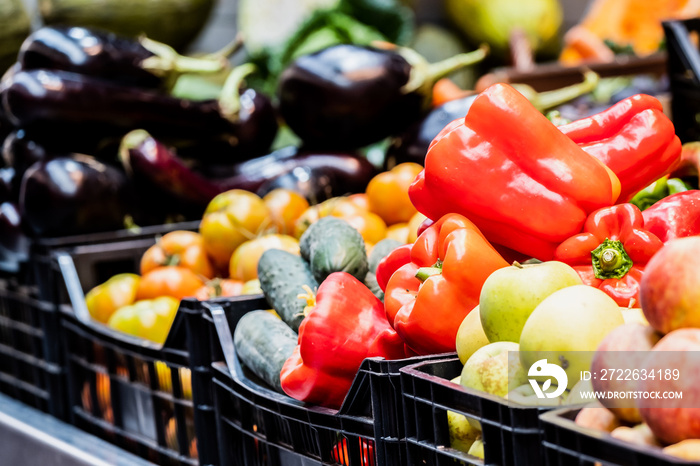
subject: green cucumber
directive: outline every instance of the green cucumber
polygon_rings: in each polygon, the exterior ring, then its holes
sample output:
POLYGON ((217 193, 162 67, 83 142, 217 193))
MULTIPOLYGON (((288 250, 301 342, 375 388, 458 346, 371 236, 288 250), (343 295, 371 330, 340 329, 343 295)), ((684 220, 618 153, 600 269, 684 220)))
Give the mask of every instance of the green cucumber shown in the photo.
POLYGON ((272 249, 264 252, 258 263, 258 277, 262 291, 271 307, 276 311, 284 322, 296 332, 304 316, 304 309, 307 304, 306 300, 299 298, 300 294, 307 293, 309 289, 315 293, 318 287, 318 283, 315 279, 307 263, 299 256, 279 249, 272 249))
POLYGON ((384 298, 384 293, 379 286, 376 279, 376 270, 380 261, 395 249, 403 245, 400 241, 389 238, 386 238, 376 243, 372 249, 368 259, 369 270, 365 278, 364 283, 372 292, 375 296, 381 300, 384 298))
POLYGON ((279 392, 284 393, 281 387, 280 378, 280 372, 285 362, 292 354, 298 343, 298 336, 289 326, 270 312, 263 310, 257 310, 245 314, 239 321, 234 332, 234 344, 237 356, 246 367, 257 376, 279 392))
POLYGON ((324 217, 309 226, 300 239, 300 251, 303 258, 308 261, 314 277, 320 284, 329 274, 340 271, 346 272, 363 282, 369 268, 364 241, 360 233, 344 220, 334 217, 324 217))

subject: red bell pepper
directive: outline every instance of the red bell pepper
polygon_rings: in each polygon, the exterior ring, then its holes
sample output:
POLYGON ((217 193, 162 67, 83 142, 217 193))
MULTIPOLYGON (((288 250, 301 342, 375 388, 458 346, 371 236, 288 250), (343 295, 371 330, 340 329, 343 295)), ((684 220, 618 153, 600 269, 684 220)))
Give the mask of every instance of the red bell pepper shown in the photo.
POLYGON ((673 124, 663 112, 662 104, 654 96, 639 94, 622 100, 603 112, 557 127, 584 150, 606 164, 619 178, 621 185, 621 191, 618 202, 627 202, 639 191, 671 171, 680 160, 681 152, 681 143, 675 132, 673 124))
POLYGON ((393 273, 386 287, 384 302, 387 317, 397 332, 417 354, 435 354, 455 351, 457 331, 464 318, 478 303, 483 283, 492 272, 508 265, 472 222, 458 214, 448 214, 426 229, 411 247, 411 260, 393 273))
POLYGON ((700 235, 700 190, 689 190, 671 195, 657 202, 642 212, 645 228, 664 242, 677 238, 691 236, 700 235))
POLYGON ((614 299, 621 307, 639 302, 639 286, 644 268, 648 261, 663 245, 662 241, 655 235, 644 228, 644 221, 641 210, 633 204, 625 203, 601 209, 592 213, 587 219, 582 233, 575 235, 563 242, 555 251, 555 259, 573 266, 585 284, 599 288, 614 299))
POLYGON ((475 223, 489 241, 542 260, 550 260, 557 245, 566 238, 580 231, 589 213, 601 207, 613 205, 618 198, 620 186, 617 177, 600 161, 585 152, 561 132, 520 93, 507 84, 495 84, 483 91, 474 101, 466 117, 452 122, 433 140, 426 156, 424 169, 409 188, 409 196, 417 209, 433 220, 451 212, 462 214, 475 223))
POLYGON ((386 291, 386 286, 392 274, 402 266, 410 262, 411 260, 411 252, 412 244, 405 244, 395 249, 381 260, 378 265, 375 274, 378 285, 382 291, 386 291))
POLYGON ((379 356, 388 359, 399 359, 407 356, 405 344, 387 321, 383 305, 364 284, 346 272, 336 272, 329 275, 318 288, 315 304, 301 323, 298 334, 298 345, 283 366, 280 375, 282 389, 290 396, 299 400, 335 409, 340 407, 364 358, 379 356))

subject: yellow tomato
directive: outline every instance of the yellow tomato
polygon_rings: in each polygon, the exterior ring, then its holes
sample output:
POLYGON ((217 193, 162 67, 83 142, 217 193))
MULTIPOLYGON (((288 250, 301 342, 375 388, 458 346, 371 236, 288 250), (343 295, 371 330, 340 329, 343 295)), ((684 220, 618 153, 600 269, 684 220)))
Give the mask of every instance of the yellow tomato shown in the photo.
POLYGON ((357 230, 359 231, 366 243, 375 244, 386 237, 387 227, 383 220, 378 215, 371 212, 363 212, 363 213, 347 216, 337 216, 347 222, 357 230))
POLYGON ((411 218, 408 223, 408 234, 407 243, 414 243, 416 240, 418 235, 417 234, 418 229, 421 225, 427 218, 423 213, 417 212, 411 218))
POLYGON ((114 312, 108 321, 108 325, 117 330, 145 339, 162 344, 168 335, 179 306, 179 300, 168 296, 164 296, 159 298, 139 301, 132 305, 123 307, 114 312))
POLYGON ((299 243, 297 239, 288 235, 274 234, 268 234, 245 242, 236 249, 231 257, 229 268, 229 274, 232 279, 247 281, 257 278, 257 267, 260 258, 265 251, 271 249, 280 249, 299 255, 299 243))
POLYGON ((389 171, 380 173, 371 179, 366 189, 369 210, 377 214, 389 225, 402 222, 408 222, 412 216, 416 213, 416 209, 411 202, 407 190, 424 167, 416 163, 406 162, 398 165, 389 171))
POLYGON ((241 295, 250 295, 261 294, 263 293, 261 287, 259 279, 255 278, 257 279, 249 280, 245 282, 241 291, 241 295))
POLYGON ((139 287, 140 279, 139 275, 126 273, 116 275, 112 277, 104 283, 95 287, 88 292, 85 297, 85 301, 89 312, 94 320, 102 323, 106 323, 114 312, 119 308, 135 303, 137 291, 139 287))
POLYGON ((272 224, 277 230, 278 233, 290 235, 294 234, 294 226, 297 220, 309 206, 309 202, 303 196, 292 190, 283 188, 278 188, 271 191, 263 197, 263 201, 267 207, 269 212, 272 224))
POLYGON ((409 229, 408 223, 402 223, 397 223, 388 227, 386 234, 386 238, 394 239, 403 243, 408 243, 409 229))
POLYGON ((269 210, 263 200, 255 194, 247 191, 235 189, 221 194, 215 197, 208 206, 201 221, 199 231, 204 240, 205 249, 215 265, 221 270, 225 270, 235 249, 244 242, 255 237, 270 226, 269 210))

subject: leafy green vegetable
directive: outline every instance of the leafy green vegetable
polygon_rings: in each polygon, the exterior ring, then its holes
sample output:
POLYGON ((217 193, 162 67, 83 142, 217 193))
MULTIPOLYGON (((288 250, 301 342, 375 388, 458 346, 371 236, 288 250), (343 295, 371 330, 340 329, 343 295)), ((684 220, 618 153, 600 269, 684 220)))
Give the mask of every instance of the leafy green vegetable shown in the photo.
POLYGON ((412 11, 395 0, 340 0, 335 7, 316 9, 308 18, 288 39, 282 46, 268 47, 259 52, 251 54, 250 58, 258 67, 259 73, 249 80, 249 84, 269 94, 274 93, 279 75, 292 61, 301 56, 315 52, 334 45, 344 43, 362 45, 368 45, 374 41, 388 41, 402 46, 410 41, 413 30, 413 16, 412 11))
POLYGON ((664 198, 678 192, 686 191, 692 189, 690 185, 678 178, 667 179, 667 177, 663 177, 640 191, 629 201, 641 210, 644 210, 650 207, 655 203, 664 198))

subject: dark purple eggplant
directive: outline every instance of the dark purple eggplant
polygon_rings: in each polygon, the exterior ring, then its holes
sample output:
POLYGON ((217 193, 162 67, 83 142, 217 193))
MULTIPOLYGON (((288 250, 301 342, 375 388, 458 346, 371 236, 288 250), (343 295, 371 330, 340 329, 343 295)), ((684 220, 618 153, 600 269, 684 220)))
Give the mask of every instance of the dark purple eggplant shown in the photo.
POLYGON ((15 184, 16 174, 14 168, 10 167, 0 168, 0 202, 16 201, 16 192, 14 188, 15 184))
POLYGON ((124 137, 120 152, 120 156, 127 172, 134 177, 141 180, 147 180, 186 202, 205 206, 217 194, 233 189, 240 189, 255 192, 268 181, 299 168, 312 170, 316 173, 325 172, 328 177, 336 181, 343 192, 358 192, 363 190, 376 173, 374 166, 364 157, 349 153, 298 152, 294 149, 285 149, 237 164, 226 178, 208 178, 193 171, 182 162, 173 151, 144 131, 135 131, 124 137))
POLYGON ((0 270, 7 272, 16 273, 19 269, 19 263, 24 262, 28 259, 29 253, 30 242, 26 235, 22 232, 22 220, 16 204, 9 202, 2 202, 0 205, 0 270))
POLYGON ((144 38, 136 40, 93 28, 62 26, 45 26, 30 34, 21 46, 17 60, 23 70, 42 69, 62 70, 105 79, 123 84, 148 88, 161 87, 175 75, 184 72, 218 72, 224 70, 228 65, 227 55, 234 51, 228 49, 200 58, 193 58, 180 55, 172 48, 164 44, 144 38))
POLYGON ((483 59, 486 52, 484 48, 467 54, 458 55, 446 61, 430 65, 416 53, 404 49, 397 51, 342 44, 330 47, 315 53, 298 58, 281 75, 278 87, 279 109, 284 120, 309 148, 336 149, 345 150, 358 148, 380 140, 403 130, 422 116, 426 110, 434 82, 451 71, 483 59))
POLYGON ((294 191, 305 197, 313 205, 334 197, 353 193, 364 192, 369 180, 356 177, 345 177, 322 166, 312 168, 307 166, 297 167, 266 182, 255 193, 262 197, 274 189, 282 188, 294 191))
POLYGON ((122 135, 129 130, 141 128, 148 130, 159 137, 184 139, 189 138, 200 139, 217 138, 229 143, 231 147, 231 162, 263 154, 267 151, 277 132, 277 123, 274 108, 267 97, 251 89, 246 90, 238 96, 238 86, 242 77, 233 70, 232 77, 241 77, 219 100, 195 101, 178 99, 156 91, 124 86, 96 78, 63 71, 42 70, 20 71, 15 74, 2 93, 2 104, 11 123, 18 127, 58 124, 72 125, 75 133, 64 137, 75 137, 84 130, 83 125, 88 123, 94 131, 104 130, 104 135, 118 133, 122 135))
POLYGON ((73 155, 54 158, 37 162, 26 171, 22 181, 20 193, 20 211, 27 230, 34 236, 50 237, 115 230, 123 227, 125 218, 134 202, 126 175, 119 169, 106 165, 90 157, 82 155, 73 155))
POLYGON ((21 177, 25 170, 36 162, 47 158, 48 154, 44 147, 27 136, 26 131, 20 129, 14 131, 7 136, 2 147, 2 157, 8 167, 13 167, 21 177))
POLYGON ((420 121, 412 125, 405 131, 393 139, 385 157, 384 168, 388 170, 403 162, 412 162, 423 165, 427 151, 431 142, 445 126, 456 119, 465 117, 476 97, 476 94, 450 101, 433 109, 420 121))

